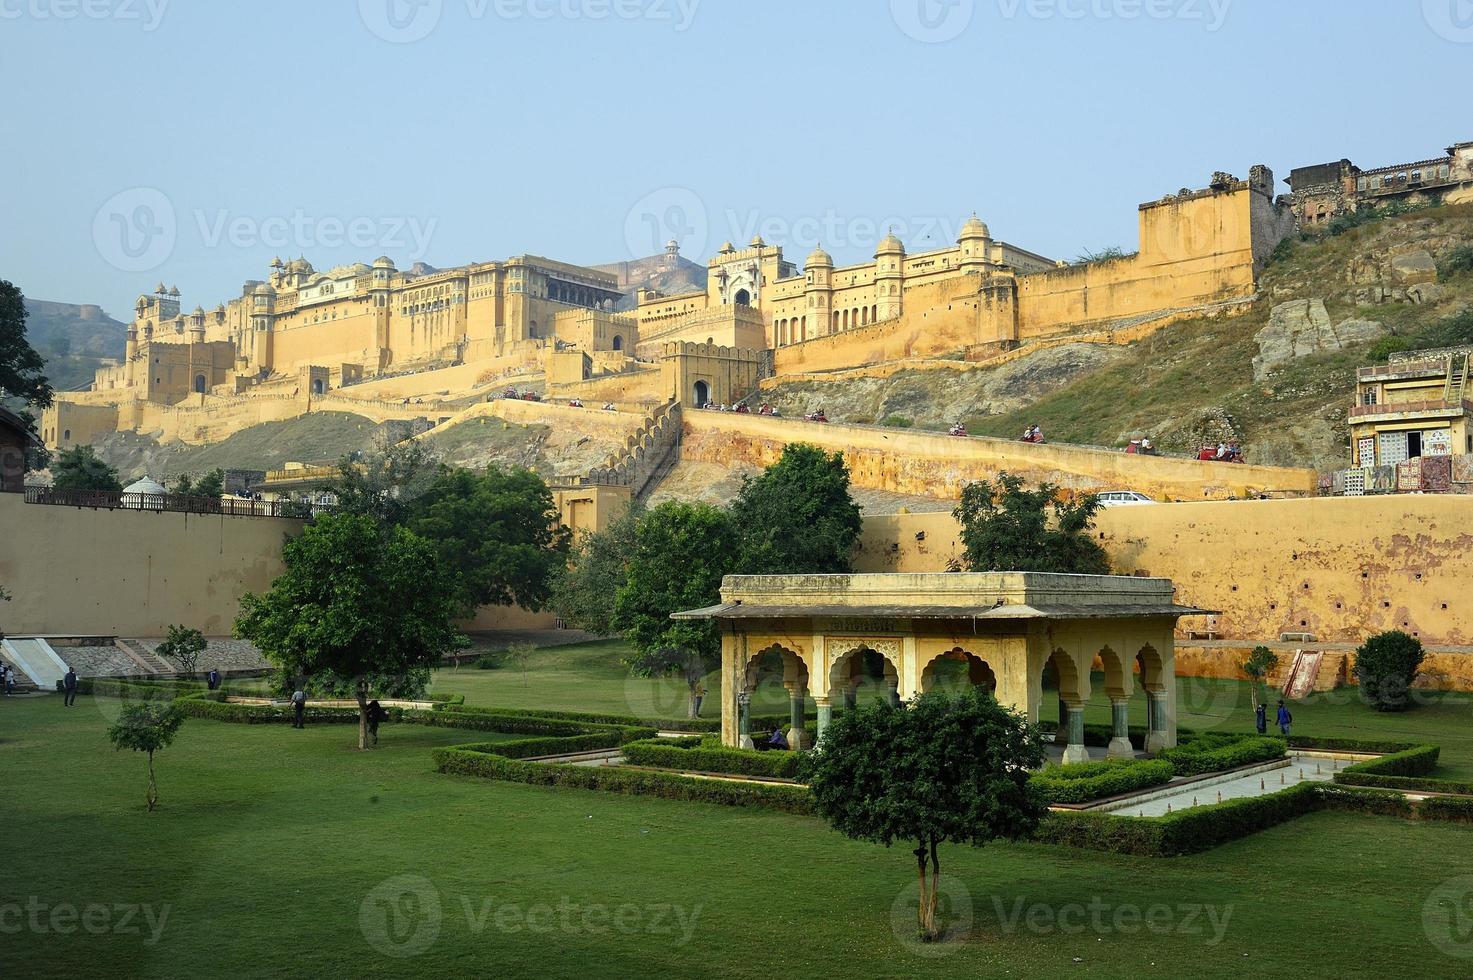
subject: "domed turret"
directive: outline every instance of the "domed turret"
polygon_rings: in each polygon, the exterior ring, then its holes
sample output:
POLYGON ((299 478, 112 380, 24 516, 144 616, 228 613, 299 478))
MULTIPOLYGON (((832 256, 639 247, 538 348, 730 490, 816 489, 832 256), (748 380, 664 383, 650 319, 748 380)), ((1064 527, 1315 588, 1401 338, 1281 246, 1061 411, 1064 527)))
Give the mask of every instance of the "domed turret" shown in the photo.
POLYGON ((181 294, 176 284, 170 287, 168 294, 171 297, 178 298, 181 294))
POLYGON ((826 267, 832 267, 833 264, 831 256, 819 245, 809 254, 805 261, 805 268, 826 267))
POLYGON ((766 243, 760 235, 755 235, 749 244, 749 247, 754 248, 760 248, 764 247, 766 243))
POLYGON ((990 231, 987 225, 973 212, 972 216, 962 227, 958 241, 963 242, 974 239, 990 239, 990 231))
POLYGON ((904 244, 894 234, 892 229, 879 243, 876 249, 876 257, 892 254, 904 254, 905 250, 904 244))
POLYGON ((275 289, 266 283, 259 283, 253 291, 253 295, 260 296, 274 296, 276 293, 275 289))
POLYGON ((372 264, 373 268, 378 269, 394 269, 395 267, 393 262, 386 254, 376 258, 372 264))

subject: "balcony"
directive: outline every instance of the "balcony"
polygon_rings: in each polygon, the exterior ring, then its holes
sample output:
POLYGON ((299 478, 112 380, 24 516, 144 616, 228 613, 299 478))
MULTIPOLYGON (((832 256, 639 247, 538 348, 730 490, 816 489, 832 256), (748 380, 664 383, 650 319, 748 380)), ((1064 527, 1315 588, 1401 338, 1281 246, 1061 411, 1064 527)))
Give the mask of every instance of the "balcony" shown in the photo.
POLYGON ((1473 402, 1442 399, 1353 406, 1349 412, 1350 421, 1357 422, 1389 421, 1403 419, 1411 420, 1473 414, 1473 402))

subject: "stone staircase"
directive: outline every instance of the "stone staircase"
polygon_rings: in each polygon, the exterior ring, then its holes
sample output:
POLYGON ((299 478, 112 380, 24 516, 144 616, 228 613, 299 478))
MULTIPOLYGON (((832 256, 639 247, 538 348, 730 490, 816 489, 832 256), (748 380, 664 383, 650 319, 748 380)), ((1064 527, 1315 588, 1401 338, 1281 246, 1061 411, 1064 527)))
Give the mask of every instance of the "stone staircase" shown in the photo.
POLYGON ((175 672, 176 668, 151 651, 142 643, 135 639, 118 639, 115 645, 140 667, 149 673, 156 674, 166 674, 175 672))
POLYGON ((1287 699, 1300 700, 1311 694, 1332 691, 1348 682, 1348 658, 1344 652, 1324 650, 1301 650, 1295 651, 1288 663, 1269 675, 1268 681, 1271 685, 1280 689, 1287 699))
POLYGON ((583 481, 587 483, 630 487, 635 501, 643 500, 678 462, 681 430, 681 406, 673 401, 651 411, 638 430, 627 438, 622 450, 610 455, 603 464, 590 471, 583 481))

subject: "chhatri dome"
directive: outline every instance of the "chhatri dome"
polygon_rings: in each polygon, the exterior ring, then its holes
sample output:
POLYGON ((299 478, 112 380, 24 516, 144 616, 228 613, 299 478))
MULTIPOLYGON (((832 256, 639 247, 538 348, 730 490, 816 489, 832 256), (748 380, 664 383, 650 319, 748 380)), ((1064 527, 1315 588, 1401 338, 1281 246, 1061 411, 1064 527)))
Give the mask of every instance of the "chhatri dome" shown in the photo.
POLYGON ((959 240, 967 240, 973 238, 990 238, 990 231, 987 225, 973 212, 971 218, 962 226, 959 240))
POLYGON ((819 244, 808 256, 805 261, 805 268, 809 268, 817 266, 832 266, 832 257, 819 244))
POLYGON ((905 249, 903 244, 898 237, 895 236, 892 229, 879 243, 876 250, 877 255, 881 254, 898 252, 903 253, 905 249))
POLYGON ((168 492, 165 487, 145 475, 141 478, 123 489, 122 493, 141 494, 164 494, 168 492))

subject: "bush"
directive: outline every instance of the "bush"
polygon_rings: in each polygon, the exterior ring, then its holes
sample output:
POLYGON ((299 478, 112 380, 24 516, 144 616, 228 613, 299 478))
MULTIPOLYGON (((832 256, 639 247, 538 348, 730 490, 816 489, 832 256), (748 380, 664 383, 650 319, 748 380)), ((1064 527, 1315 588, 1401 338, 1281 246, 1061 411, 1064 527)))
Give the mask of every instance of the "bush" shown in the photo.
POLYGON ((724 747, 705 739, 657 739, 634 742, 624 746, 623 753, 627 762, 633 765, 701 772, 792 779, 797 777, 799 753, 779 750, 761 752, 724 747))
POLYGON ((1410 343, 1406 338, 1399 336, 1386 336, 1373 343, 1368 350, 1367 356, 1369 360, 1377 363, 1386 362, 1393 353, 1404 351, 1410 348, 1410 343))
POLYGON ((1398 630, 1393 630, 1371 637, 1358 649, 1354 671, 1364 697, 1377 711, 1394 712, 1407 710, 1412 704, 1409 692, 1424 659, 1424 650, 1418 639, 1398 630))
POLYGON ((1168 761, 1179 775, 1194 775, 1223 771, 1252 763, 1282 758, 1286 755, 1287 744, 1284 739, 1264 736, 1218 734, 1214 733, 1196 736, 1158 754, 1158 758, 1168 761))
POLYGON ((503 656, 501 651, 495 651, 482 654, 476 657, 472 663, 476 669, 485 670, 501 669, 504 665, 503 660, 503 656))
POLYGON ((1415 808, 1416 815, 1424 819, 1442 820, 1461 823, 1473 823, 1473 799, 1450 797, 1430 797, 1419 802, 1415 808))
POLYGON ((1437 266, 1437 273, 1439 280, 1446 280, 1473 273, 1473 245, 1461 245, 1449 252, 1437 266))
POLYGON ((1049 767, 1033 775, 1030 781, 1041 790, 1048 803, 1080 803, 1167 783, 1174 777, 1173 765, 1163 760, 1115 760, 1049 767))
POLYGON ((439 772, 550 786, 567 786, 633 795, 645 795, 676 800, 769 808, 799 814, 813 813, 812 796, 806 788, 773 783, 720 781, 647 770, 636 770, 616 766, 590 767, 524 762, 491 752, 468 751, 465 747, 436 749, 432 756, 439 772))
POLYGON ((914 423, 913 419, 899 414, 889 414, 880 420, 880 425, 888 427, 905 428, 909 428, 913 427, 914 423))

